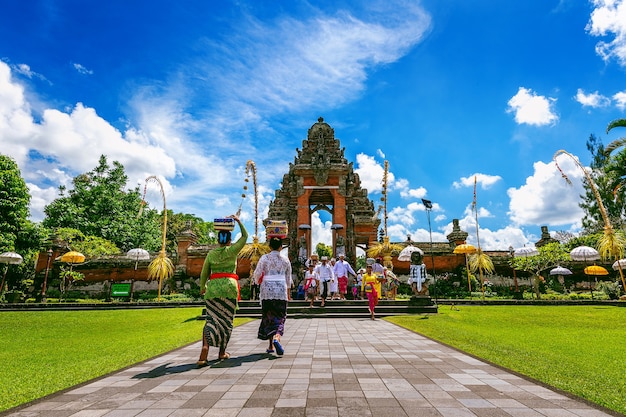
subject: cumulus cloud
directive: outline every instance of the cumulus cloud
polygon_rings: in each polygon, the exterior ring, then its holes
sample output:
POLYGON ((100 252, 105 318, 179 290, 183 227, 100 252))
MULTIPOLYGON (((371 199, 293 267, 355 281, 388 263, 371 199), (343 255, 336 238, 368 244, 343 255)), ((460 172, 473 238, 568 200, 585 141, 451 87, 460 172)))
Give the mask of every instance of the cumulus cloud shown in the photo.
POLYGON ((511 98, 508 102, 507 112, 515 114, 515 121, 519 124, 526 124, 534 126, 539 126, 552 125, 558 121, 558 117, 554 111, 554 106, 556 99, 538 95, 530 89, 520 87, 516 95, 511 98))
POLYGON ((503 179, 498 175, 492 175, 476 173, 467 177, 463 177, 458 181, 454 181, 452 185, 457 189, 465 187, 473 187, 475 182, 483 189, 488 189, 492 186, 503 179))
POLYGON ((580 220, 583 216, 583 210, 579 207, 580 195, 585 194, 582 181, 584 174, 576 164, 568 157, 562 156, 558 158, 559 166, 572 181, 573 186, 568 185, 556 167, 554 162, 546 163, 539 161, 534 163, 534 174, 527 178, 525 184, 518 188, 510 188, 506 191, 510 199, 509 212, 510 219, 517 225, 538 224, 557 226, 571 224, 580 224, 580 220))
MULTIPOLYGON (((370 156, 363 153, 359 153, 356 158, 356 167, 354 171, 358 174, 361 181, 361 187, 367 189, 370 194, 382 191, 382 182, 384 174, 384 167, 382 163, 377 162, 373 156, 370 156)), ((388 184, 393 182, 395 178, 392 172, 388 172, 388 184)))
POLYGON ((612 97, 615 102, 616 102, 616 106, 622 111, 626 109, 626 91, 622 91, 617 93, 612 97))
POLYGON ((626 2, 623 0, 592 0, 594 8, 591 14, 590 20, 586 26, 587 32, 594 36, 608 37, 612 37, 612 40, 598 42, 596 46, 596 53, 602 57, 605 62, 615 58, 621 66, 626 66, 626 2))
POLYGON ((609 106, 611 102, 610 98, 609 98, 598 93, 598 91, 593 93, 585 94, 583 90, 579 88, 575 97, 576 101, 577 101, 584 106, 589 107, 596 108, 601 107, 605 107, 609 106))

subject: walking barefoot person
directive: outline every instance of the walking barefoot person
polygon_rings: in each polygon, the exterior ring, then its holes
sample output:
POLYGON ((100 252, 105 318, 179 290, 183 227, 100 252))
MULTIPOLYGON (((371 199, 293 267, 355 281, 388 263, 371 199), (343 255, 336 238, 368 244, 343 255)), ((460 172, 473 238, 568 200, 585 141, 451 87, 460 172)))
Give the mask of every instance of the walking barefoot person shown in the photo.
POLYGON ((222 227, 233 230, 235 220, 239 225, 241 236, 235 243, 231 245, 231 230, 218 230, 218 242, 220 246, 210 251, 205 258, 200 278, 201 295, 204 295, 206 306, 206 321, 203 331, 203 343, 201 353, 197 365, 201 367, 207 365, 209 346, 219 347, 219 360, 227 359, 231 356, 225 351, 232 333, 234 316, 237 307, 239 295, 238 277, 236 274, 237 256, 244 246, 248 236, 246 229, 237 216, 233 215, 225 219, 216 219, 214 223, 216 229, 222 227), (233 226, 221 226, 231 222, 233 226))
POLYGON ((289 298, 289 293, 292 283, 292 270, 290 261, 279 253, 282 248, 282 240, 287 234, 286 221, 283 226, 273 227, 274 221, 269 221, 267 228, 266 235, 269 239, 270 253, 261 256, 254 272, 254 280, 260 284, 260 297, 262 308, 262 316, 258 332, 258 338, 262 340, 268 340, 269 344, 266 352, 271 354, 275 351, 277 355, 283 355, 284 349, 280 341, 284 331, 284 326, 287 314, 287 305, 289 298))

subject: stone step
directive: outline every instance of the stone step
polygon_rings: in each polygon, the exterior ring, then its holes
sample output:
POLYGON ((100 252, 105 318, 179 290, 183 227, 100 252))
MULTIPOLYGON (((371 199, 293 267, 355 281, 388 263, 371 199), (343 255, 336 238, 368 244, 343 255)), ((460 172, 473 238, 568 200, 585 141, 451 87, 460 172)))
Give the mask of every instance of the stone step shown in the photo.
MULTIPOLYGON (((368 303, 366 300, 340 300, 326 301, 325 306, 321 308, 320 301, 316 301, 313 308, 309 306, 309 302, 302 300, 293 300, 289 302, 287 314, 291 318, 370 318, 368 303)), ((437 314, 437 307, 428 296, 420 296, 405 300, 380 300, 376 308, 376 316, 380 317, 405 314, 437 314)), ((236 317, 261 318, 261 306, 259 300, 243 300, 239 302, 239 309, 236 313, 236 317)), ((203 308, 202 314, 198 319, 204 319, 206 313, 203 308)))

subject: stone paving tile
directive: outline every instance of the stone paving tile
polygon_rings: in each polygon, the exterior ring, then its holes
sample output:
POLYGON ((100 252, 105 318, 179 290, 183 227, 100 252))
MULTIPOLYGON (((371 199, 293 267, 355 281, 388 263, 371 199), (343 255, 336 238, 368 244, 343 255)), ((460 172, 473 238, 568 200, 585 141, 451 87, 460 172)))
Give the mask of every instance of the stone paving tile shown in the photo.
POLYGON ((282 357, 264 353, 267 343, 256 339, 258 320, 236 328, 228 348, 232 358, 224 361, 216 360, 216 349, 211 349, 208 367, 197 368, 195 364, 200 348, 199 342, 31 404, 0 414, 9 417, 197 417, 340 417, 414 417, 512 416, 517 417, 602 417, 614 415, 513 374, 381 320, 349 319, 301 319, 287 321, 283 344, 286 350, 282 357))

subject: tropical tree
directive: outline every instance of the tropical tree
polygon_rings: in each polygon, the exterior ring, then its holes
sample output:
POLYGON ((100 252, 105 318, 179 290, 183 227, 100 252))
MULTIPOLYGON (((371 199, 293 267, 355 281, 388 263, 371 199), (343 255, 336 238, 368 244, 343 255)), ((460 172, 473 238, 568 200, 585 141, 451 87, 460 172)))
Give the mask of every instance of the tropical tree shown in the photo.
POLYGON ((324 242, 319 242, 316 246, 315 252, 318 254, 320 260, 322 256, 326 256, 330 258, 332 255, 332 247, 323 243, 324 242))
POLYGON ((539 287, 539 283, 544 280, 541 274, 545 270, 554 268, 564 262, 569 260, 569 256, 560 243, 556 242, 551 242, 537 249, 539 254, 533 256, 523 257, 514 257, 509 260, 511 267, 516 270, 530 272, 533 276, 533 285, 537 298, 541 298, 539 287))
MULTIPOLYGON (((571 158, 582 171, 585 176, 590 187, 596 199, 604 224, 602 234, 597 243, 597 249, 602 259, 607 260, 617 260, 623 257, 624 249, 626 246, 626 235, 623 230, 614 228, 609 217, 602 199, 593 179, 588 171, 584 169, 580 162, 569 153, 563 150, 558 150, 553 157, 556 166, 562 174, 564 179, 569 183, 572 183, 567 176, 561 169, 558 164, 557 157, 560 155, 565 155, 571 158)), ((626 287, 626 281, 620 264, 619 272, 623 283, 626 287)))
POLYGON ((594 183, 592 187, 586 176, 583 182, 586 191, 579 205, 584 210, 585 215, 582 219, 584 233, 594 233, 602 231, 604 227, 604 218, 596 194, 600 196, 607 216, 612 224, 618 229, 623 228, 626 215, 626 201, 625 197, 626 188, 621 188, 619 184, 624 181, 619 178, 626 173, 626 152, 618 153, 611 157, 599 139, 591 134, 586 144, 592 158, 588 174, 594 183))
POLYGON ((0 154, 0 252, 11 251, 15 250, 15 242, 20 232, 24 227, 29 213, 30 194, 16 162, 12 158, 0 154))
MULTIPOLYGON (((168 252, 176 252, 177 248, 177 236, 186 231, 191 230, 196 237, 196 243, 201 245, 204 244, 211 244, 216 243, 215 232, 212 222, 206 222, 202 219, 192 214, 179 213, 175 213, 171 210, 168 210, 167 215, 166 246, 168 252)), ((163 222, 163 216, 159 215, 160 222, 163 222)))
POLYGON ((31 287, 35 276, 34 265, 46 233, 43 227, 28 220, 29 212, 30 194, 17 163, 10 157, 0 154, 0 253, 10 251, 16 252, 22 256, 23 262, 18 265, 13 265, 6 270, 6 284, 9 289, 16 289, 20 291, 24 291, 31 287))
POLYGON ((65 227, 78 229, 86 236, 97 236, 112 242, 123 251, 138 247, 153 251, 159 248, 160 227, 159 216, 155 210, 146 210, 143 216, 137 217, 142 201, 138 186, 133 190, 126 190, 127 179, 123 165, 116 161, 110 166, 105 155, 101 155, 97 168, 73 178, 74 188, 68 191, 63 185, 59 187, 60 196, 44 209, 46 216, 43 221, 43 225, 51 229, 65 227))
POLYGON ((99 256, 114 255, 120 253, 120 249, 116 247, 114 243, 97 236, 85 236, 80 230, 71 228, 59 228, 54 231, 52 238, 56 242, 56 246, 60 246, 66 249, 79 252, 88 257, 99 256))

